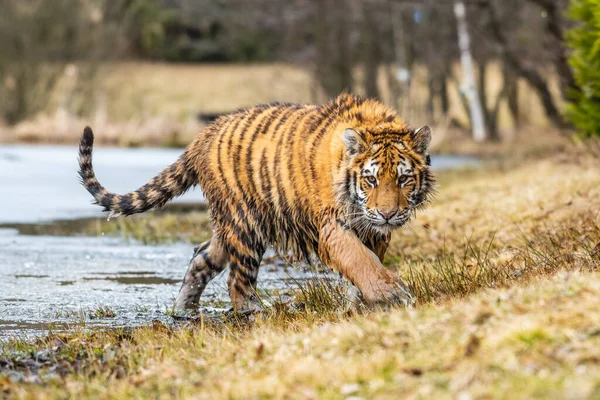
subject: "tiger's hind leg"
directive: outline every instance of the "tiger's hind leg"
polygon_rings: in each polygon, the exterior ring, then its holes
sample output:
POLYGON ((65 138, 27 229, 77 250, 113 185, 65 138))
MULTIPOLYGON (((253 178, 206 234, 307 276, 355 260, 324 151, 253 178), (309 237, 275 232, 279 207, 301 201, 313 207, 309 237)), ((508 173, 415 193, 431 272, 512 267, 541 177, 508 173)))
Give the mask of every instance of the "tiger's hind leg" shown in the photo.
POLYGON ((230 255, 230 271, 228 279, 228 284, 229 292, 233 307, 235 311, 239 311, 243 309, 247 301, 256 296, 256 286, 260 263, 265 251, 265 245, 256 238, 256 234, 249 234, 238 229, 237 237, 242 239, 242 243, 235 239, 236 244, 231 243, 227 248, 230 255))
POLYGON ((201 295, 209 281, 219 274, 227 265, 229 257, 222 244, 220 239, 216 236, 195 249, 194 253, 187 271, 181 288, 175 303, 175 308, 179 310, 190 309, 196 309, 201 295))

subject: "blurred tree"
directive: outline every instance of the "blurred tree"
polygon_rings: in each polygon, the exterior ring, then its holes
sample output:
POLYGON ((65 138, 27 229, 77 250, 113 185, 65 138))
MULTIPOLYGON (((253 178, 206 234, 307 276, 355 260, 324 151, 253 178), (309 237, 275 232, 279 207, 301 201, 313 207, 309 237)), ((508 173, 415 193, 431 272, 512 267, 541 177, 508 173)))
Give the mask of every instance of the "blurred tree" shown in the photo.
MULTIPOLYGON (((461 66, 463 73, 463 83, 469 104, 471 127, 473 138, 477 141, 483 141, 488 139, 485 126, 485 119, 482 108, 480 99, 481 97, 475 85, 472 56, 470 35, 468 32, 466 13, 466 8, 463 1, 457 0, 454 4, 454 10, 458 26, 458 37, 461 56, 461 66)), ((485 75, 482 69, 479 77, 484 80, 480 83, 480 89, 485 88, 485 75)))
MULTIPOLYGON (((75 90, 84 94, 90 94, 97 62, 112 57, 124 47, 124 41, 120 40, 122 34, 120 21, 107 19, 110 11, 118 1, 102 1, 58 0, 54 1, 34 0, 13 1, 9 0, 0 0, 0 118, 9 124, 14 124, 44 109, 55 92, 56 86, 61 82, 70 89, 65 91, 67 97, 75 90), (75 85, 79 88, 70 87, 75 85)), ((86 98, 85 105, 91 103, 92 99, 86 98)), ((61 103, 70 101, 66 97, 61 103)))
POLYGON ((451 74, 451 65, 456 54, 456 46, 451 43, 445 43, 450 38, 455 38, 458 36, 454 24, 447 22, 455 20, 450 6, 441 6, 432 0, 426 0, 424 8, 423 23, 425 27, 425 36, 423 40, 425 42, 426 54, 425 58, 428 72, 428 88, 429 92, 428 105, 429 119, 433 121, 436 117, 436 99, 438 99, 441 117, 447 117, 450 108, 448 89, 448 81, 451 74), (434 25, 437 29, 431 29, 434 25))
POLYGON ((583 136, 600 136, 600 0, 572 0, 568 15, 578 24, 568 32, 568 44, 573 51, 569 59, 569 64, 573 68, 574 79, 578 87, 570 91, 572 100, 568 106, 566 115, 573 124, 580 129, 583 136))
POLYGON ((568 0, 528 0, 540 7, 542 11, 542 15, 545 22, 545 30, 550 41, 548 47, 560 79, 560 85, 563 98, 568 99, 569 93, 577 87, 572 71, 568 64, 567 58, 567 47, 565 44, 564 28, 565 24, 564 10, 567 8, 568 0))
POLYGON ((128 36, 134 45, 135 54, 139 57, 179 62, 235 62, 264 61, 274 59, 277 45, 283 26, 272 21, 279 8, 274 0, 264 0, 248 2, 241 0, 127 0, 125 5, 131 20, 128 36))
MULTIPOLYGON (((478 76, 478 83, 477 88, 482 104, 485 124, 490 140, 495 141, 500 140, 499 127, 499 117, 500 107, 503 101, 507 101, 510 110, 513 114, 513 119, 517 124, 518 118, 518 107, 516 87, 516 72, 504 61, 501 66, 501 75, 496 79, 500 84, 500 88, 493 96, 490 92, 490 70, 498 65, 498 61, 502 55, 493 36, 487 35, 479 35, 475 42, 474 51, 477 62, 478 76), (514 105, 517 109, 511 109, 514 105)), ((518 4, 519 0, 506 0, 504 4, 501 25, 507 30, 516 29, 520 23, 518 4)), ((478 7, 471 7, 470 22, 476 32, 489 32, 491 23, 490 16, 486 11, 478 7)))
POLYGON ((364 93, 366 97, 379 98, 380 96, 378 84, 379 68, 382 61, 382 51, 381 46, 382 42, 382 36, 379 31, 381 28, 377 21, 379 21, 376 10, 372 5, 365 2, 362 6, 362 19, 360 29, 361 44, 360 48, 359 57, 364 69, 364 93))
MULTIPOLYGON (((314 101, 337 95, 341 90, 352 90, 371 97, 382 97, 408 118, 423 118, 435 122, 450 121, 446 116, 460 117, 451 101, 455 101, 469 113, 464 93, 454 96, 448 91, 458 89, 458 58, 457 27, 450 0, 183 0, 0 0, 0 111, 7 122, 14 123, 43 108, 51 91, 69 70, 66 66, 75 65, 80 77, 93 77, 98 62, 121 56, 132 58, 184 62, 220 61, 227 62, 282 61, 296 63, 314 71, 314 101)), ((516 125, 529 115, 520 108, 517 80, 524 82, 537 94, 549 120, 560 126, 563 122, 551 80, 558 76, 563 97, 577 89, 577 83, 565 61, 568 53, 562 43, 566 25, 562 13, 568 0, 463 0, 466 5, 475 67, 478 73, 478 94, 484 101, 484 119, 492 138, 498 137, 499 110, 506 103, 516 125)), ((76 107, 79 113, 87 104, 87 100, 76 107)), ((86 78, 78 81, 93 82, 86 78)))
MULTIPOLYGON (((489 33, 496 43, 500 52, 503 62, 512 70, 527 81, 536 92, 544 109, 547 118, 555 125, 561 127, 565 125, 561 114, 552 95, 549 85, 549 81, 533 66, 529 63, 525 52, 518 51, 518 45, 511 38, 510 32, 505 29, 499 10, 503 9, 497 3, 492 0, 483 0, 478 4, 482 9, 486 11, 489 19, 489 33)), ((530 47, 534 54, 536 48, 530 47)))
POLYGON ((114 20, 120 15, 127 15, 127 26, 126 33, 130 46, 131 55, 154 57, 161 57, 168 53, 168 49, 172 45, 169 41, 167 35, 170 29, 177 25, 178 21, 177 14, 174 10, 155 0, 125 0, 114 2, 110 8, 111 16, 114 20))
POLYGON ((352 91, 353 87, 353 70, 355 62, 352 56, 352 46, 350 42, 350 35, 353 25, 349 19, 348 10, 339 8, 336 0, 316 0, 316 8, 314 18, 314 44, 316 48, 316 57, 315 78, 327 96, 333 97, 345 90, 352 91))

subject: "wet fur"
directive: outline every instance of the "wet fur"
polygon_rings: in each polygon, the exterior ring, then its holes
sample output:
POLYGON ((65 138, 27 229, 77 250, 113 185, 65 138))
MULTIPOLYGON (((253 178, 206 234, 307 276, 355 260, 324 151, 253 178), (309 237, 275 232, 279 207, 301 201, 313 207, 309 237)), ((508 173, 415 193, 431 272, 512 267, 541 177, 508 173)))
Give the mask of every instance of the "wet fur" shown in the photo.
MULTIPOLYGON (((415 140, 415 133, 393 111, 374 100, 366 100, 345 93, 324 105, 272 104, 255 106, 220 118, 205 128, 187 148, 177 161, 136 191, 123 195, 117 195, 106 190, 95 177, 92 165, 93 132, 89 127, 85 129, 79 148, 80 175, 84 186, 93 196, 97 203, 113 215, 129 215, 160 207, 197 184, 201 187, 208 201, 214 229, 213 239, 198 248, 190 264, 177 304, 183 308, 195 307, 206 283, 230 264, 229 289, 235 308, 239 308, 254 291, 259 266, 265 249, 269 246, 307 258, 316 255, 325 263, 342 272, 365 293, 372 286, 355 280, 368 279, 359 273, 348 273, 349 269, 379 272, 380 260, 369 261, 368 252, 382 259, 389 242, 391 229, 361 224, 354 226, 355 216, 359 209, 356 193, 363 183, 356 180, 368 151, 351 156, 342 138, 343 131, 350 128, 360 133, 363 145, 389 149, 378 153, 383 168, 390 163, 384 158, 393 153, 411 160, 415 168, 415 185, 420 185, 417 207, 426 203, 434 182, 428 167, 428 157, 415 140), (365 248, 356 250, 371 266, 338 266, 352 261, 338 259, 348 256, 361 242, 365 248), (332 247, 350 244, 345 256, 332 247), (328 235, 338 238, 336 244, 323 238, 328 235)), ((373 298, 392 288, 387 287, 373 293, 373 298)))

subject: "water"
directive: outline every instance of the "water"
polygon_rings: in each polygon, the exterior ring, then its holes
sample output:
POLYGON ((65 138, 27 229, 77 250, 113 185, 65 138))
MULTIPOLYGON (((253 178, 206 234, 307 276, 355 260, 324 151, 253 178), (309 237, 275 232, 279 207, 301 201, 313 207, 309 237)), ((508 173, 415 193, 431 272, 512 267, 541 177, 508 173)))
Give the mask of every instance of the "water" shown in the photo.
MULTIPOLYGON (((76 324, 85 321, 87 325, 116 327, 149 324, 153 319, 167 320, 193 250, 192 246, 181 244, 157 246, 147 246, 134 242, 126 242, 117 238, 91 237, 60 237, 19 235, 16 230, 0 230, 0 316, 0 339, 17 335, 36 335, 47 329, 49 324, 64 330, 68 324, 76 324), (110 310, 115 316, 95 316, 99 308, 110 310)), ((259 289, 282 293, 298 288, 298 282, 321 274, 302 268, 292 268, 275 261, 261 267, 259 278, 259 289)), ((209 284, 202 298, 203 306, 213 312, 230 308, 227 290, 227 276, 224 272, 209 284)))
MULTIPOLYGON (((20 223, 49 221, 61 219, 74 219, 101 215, 100 208, 91 206, 92 196, 79 184, 77 156, 77 146, 0 146, 0 223, 20 223)), ((99 181, 110 190, 119 193, 124 193, 134 190, 142 185, 178 158, 183 150, 177 149, 132 149, 98 148, 94 150, 94 168, 99 181)), ((205 201, 200 190, 192 190, 175 201, 192 202, 205 201)))
MULTIPOLYGON (((193 246, 184 244, 148 246, 115 238, 20 235, 16 229, 0 229, 0 339, 12 336, 39 335, 51 325, 64 330, 70 325, 85 320, 86 324, 115 327, 148 324, 154 319, 169 320, 165 312, 171 308, 193 251, 193 246), (115 316, 97 315, 92 317, 100 307, 111 312, 115 316)), ((0 224, 37 224, 55 220, 72 219, 103 215, 98 207, 90 205, 92 197, 79 185, 77 173, 77 147, 0 146, 0 224)), ((94 152, 94 163, 98 179, 111 191, 126 192, 139 187, 177 158, 182 150, 164 149, 99 149, 94 152)), ((260 268, 259 289, 284 291, 297 288, 300 282, 318 273, 303 269, 285 268, 276 262, 268 262, 260 268)), ((221 274, 207 288, 203 298, 205 309, 216 311, 229 308, 225 273, 221 274)), ((436 169, 476 165, 476 159, 462 157, 432 156, 432 167, 436 169)), ((201 202, 205 199, 197 189, 177 199, 186 202, 201 202)))

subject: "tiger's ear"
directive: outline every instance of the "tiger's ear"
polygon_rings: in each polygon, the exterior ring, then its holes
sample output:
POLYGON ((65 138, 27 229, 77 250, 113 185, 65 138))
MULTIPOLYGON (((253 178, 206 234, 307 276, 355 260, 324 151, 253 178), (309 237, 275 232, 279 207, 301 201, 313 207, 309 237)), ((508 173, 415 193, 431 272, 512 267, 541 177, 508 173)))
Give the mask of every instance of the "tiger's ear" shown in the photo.
POLYGON ((424 126, 416 130, 411 133, 411 139, 413 143, 413 150, 420 154, 425 154, 428 147, 431 141, 431 128, 428 126, 424 126))
POLYGON ((362 134, 354 129, 348 128, 343 133, 343 141, 346 147, 347 151, 347 155, 351 157, 355 156, 364 152, 367 148, 366 143, 362 134))

